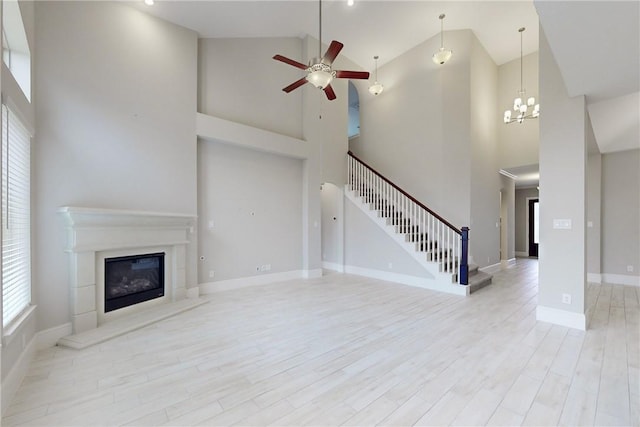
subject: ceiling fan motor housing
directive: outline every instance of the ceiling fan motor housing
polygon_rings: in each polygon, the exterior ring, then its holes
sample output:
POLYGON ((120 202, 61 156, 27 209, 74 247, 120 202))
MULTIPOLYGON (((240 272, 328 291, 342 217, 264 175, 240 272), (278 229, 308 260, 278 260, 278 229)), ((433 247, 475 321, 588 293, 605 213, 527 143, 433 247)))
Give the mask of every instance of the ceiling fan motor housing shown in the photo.
POLYGON ((336 76, 336 72, 331 69, 331 67, 321 62, 321 58, 314 58, 311 65, 307 68, 308 74, 305 79, 317 88, 321 89, 325 89, 331 82, 336 76))

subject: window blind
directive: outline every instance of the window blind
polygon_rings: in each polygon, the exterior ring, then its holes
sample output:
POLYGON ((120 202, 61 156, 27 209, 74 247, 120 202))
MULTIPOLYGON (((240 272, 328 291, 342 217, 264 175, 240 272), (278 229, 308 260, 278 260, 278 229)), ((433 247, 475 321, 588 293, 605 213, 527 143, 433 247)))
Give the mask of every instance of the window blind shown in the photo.
POLYGON ((2 319, 4 327, 15 319, 31 304, 31 268, 30 245, 30 135, 28 131, 18 118, 6 105, 2 105, 2 262, 2 319))

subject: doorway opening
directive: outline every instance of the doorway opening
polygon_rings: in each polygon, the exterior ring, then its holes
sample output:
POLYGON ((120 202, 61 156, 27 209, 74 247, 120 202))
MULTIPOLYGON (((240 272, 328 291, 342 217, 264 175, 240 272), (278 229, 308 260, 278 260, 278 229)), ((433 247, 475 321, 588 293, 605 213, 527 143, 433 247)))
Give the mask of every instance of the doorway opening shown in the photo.
POLYGON ((538 257, 539 237, 539 199, 529 199, 528 202, 529 223, 528 228, 528 236, 529 246, 528 251, 530 257, 538 257))

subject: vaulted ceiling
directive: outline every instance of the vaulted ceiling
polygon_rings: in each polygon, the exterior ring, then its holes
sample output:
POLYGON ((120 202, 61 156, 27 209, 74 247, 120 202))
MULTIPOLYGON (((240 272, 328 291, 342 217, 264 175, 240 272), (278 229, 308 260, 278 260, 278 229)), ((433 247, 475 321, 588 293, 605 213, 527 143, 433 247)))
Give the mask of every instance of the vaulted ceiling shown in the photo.
MULTIPOLYGON (((380 55, 380 66, 427 39, 437 35, 440 30, 439 14, 446 13, 445 30, 472 29, 498 66, 519 57, 520 51, 517 29, 523 26, 527 28, 524 46, 524 55, 538 50, 538 17, 560 68, 570 96, 585 95, 596 138, 601 152, 640 148, 640 32, 640 1, 550 1, 546 0, 454 1, 355 0, 354 6, 348 6, 346 0, 324 0, 323 5, 323 42, 335 39, 346 44, 342 53, 366 69, 373 69, 373 55, 380 55)), ((302 37, 307 34, 318 36, 318 2, 314 0, 282 1, 217 1, 158 1, 150 8, 138 0, 129 2, 133 7, 196 31, 203 38, 268 37, 302 37)))

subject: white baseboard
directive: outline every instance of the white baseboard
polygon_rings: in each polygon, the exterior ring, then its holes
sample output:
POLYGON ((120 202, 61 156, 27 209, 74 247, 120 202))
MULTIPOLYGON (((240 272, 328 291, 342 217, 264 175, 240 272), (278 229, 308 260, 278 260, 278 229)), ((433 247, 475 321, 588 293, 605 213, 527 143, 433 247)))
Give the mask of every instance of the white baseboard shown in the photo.
POLYGON ((602 276, 602 283, 614 284, 625 285, 640 287, 640 276, 626 275, 617 274, 603 273, 602 276))
POLYGON ((586 330, 586 317, 584 313, 576 313, 538 305, 536 311, 536 318, 537 320, 580 330, 586 330))
POLYGON ((391 272, 346 265, 344 267, 345 273, 363 276, 381 280, 403 284, 416 287, 465 296, 469 294, 469 287, 452 283, 440 285, 434 279, 391 272))
MULTIPOLYGON (((302 278, 304 278, 308 273, 311 278, 311 274, 317 274, 315 270, 295 270, 291 271, 279 273, 266 274, 255 276, 217 281, 215 282, 203 283, 199 285, 199 291, 201 295, 211 294, 216 292, 258 285, 264 285, 287 280, 302 278)), ((317 270, 320 272, 319 276, 312 276, 315 277, 321 277, 321 268, 317 270)))
POLYGON ((69 322, 62 325, 47 329, 39 332, 35 334, 36 348, 37 350, 41 350, 55 346, 59 339, 72 334, 72 324, 73 323, 69 322))
POLYGON ((2 412, 5 412, 18 390, 29 368, 30 364, 34 358, 37 351, 37 339, 35 335, 30 341, 10 371, 2 382, 1 387, 1 406, 2 412))
POLYGON ((196 287, 187 288, 186 293, 187 298, 191 299, 195 299, 199 297, 200 293, 200 289, 197 285, 196 287))
POLYGON ((322 277, 323 273, 321 268, 317 269, 305 270, 302 270, 302 277, 305 278, 309 279, 322 277))
POLYGON ((323 261, 322 264, 322 268, 325 269, 343 273, 345 272, 345 268, 343 264, 334 263, 330 262, 323 261))
POLYGON ((529 256, 528 252, 525 252, 515 251, 515 256, 518 257, 529 257, 529 256))
POLYGON ((587 281, 590 283, 602 283, 602 275, 597 273, 587 273, 587 281))
POLYGON ((502 260, 500 261, 501 269, 503 269, 507 268, 516 264, 516 258, 510 258, 512 259, 502 260))
POLYGON ((491 265, 480 268, 478 270, 489 274, 493 274, 498 272, 502 269, 502 265, 501 263, 498 263, 491 265))

